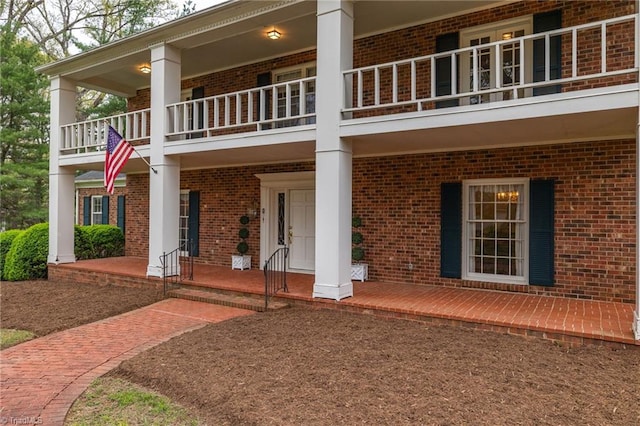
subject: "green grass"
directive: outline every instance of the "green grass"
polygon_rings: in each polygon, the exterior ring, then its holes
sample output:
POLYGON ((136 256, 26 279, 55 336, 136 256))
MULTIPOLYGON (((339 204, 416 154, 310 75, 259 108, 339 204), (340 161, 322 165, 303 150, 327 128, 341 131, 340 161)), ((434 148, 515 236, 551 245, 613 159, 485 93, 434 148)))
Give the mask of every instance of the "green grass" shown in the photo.
POLYGON ((157 425, 196 426, 201 423, 184 408, 172 402, 168 398, 124 380, 106 377, 102 377, 94 381, 91 385, 76 401, 68 413, 64 426, 118 426, 157 425))
POLYGON ((0 329, 0 349, 4 349, 15 345, 29 340, 35 337, 35 336, 32 332, 24 330, 6 329, 0 329))

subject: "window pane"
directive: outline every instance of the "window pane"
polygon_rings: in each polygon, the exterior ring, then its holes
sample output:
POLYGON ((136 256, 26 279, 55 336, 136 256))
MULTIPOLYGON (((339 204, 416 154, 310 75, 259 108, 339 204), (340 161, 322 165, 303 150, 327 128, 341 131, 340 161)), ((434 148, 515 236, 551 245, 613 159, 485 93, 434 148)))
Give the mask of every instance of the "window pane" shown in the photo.
POLYGON ((524 184, 488 184, 484 185, 470 185, 467 191, 469 212, 467 220, 468 250, 468 272, 496 275, 515 276, 523 277, 524 254, 523 253, 525 224, 523 220, 525 216, 524 184))

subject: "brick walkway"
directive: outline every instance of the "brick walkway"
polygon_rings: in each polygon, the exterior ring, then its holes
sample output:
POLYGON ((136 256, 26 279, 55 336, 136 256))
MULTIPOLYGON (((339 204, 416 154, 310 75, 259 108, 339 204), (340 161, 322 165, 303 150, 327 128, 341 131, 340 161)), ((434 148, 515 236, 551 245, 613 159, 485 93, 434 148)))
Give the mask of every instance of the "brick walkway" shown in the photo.
POLYGON ((67 412, 75 400, 88 386, 95 379, 116 367, 123 361, 183 333, 197 329, 209 324, 244 315, 252 314, 252 311, 176 299, 168 299, 146 307, 114 317, 42 337, 4 350, 0 352, 0 424, 41 424, 47 426, 62 425, 67 412))

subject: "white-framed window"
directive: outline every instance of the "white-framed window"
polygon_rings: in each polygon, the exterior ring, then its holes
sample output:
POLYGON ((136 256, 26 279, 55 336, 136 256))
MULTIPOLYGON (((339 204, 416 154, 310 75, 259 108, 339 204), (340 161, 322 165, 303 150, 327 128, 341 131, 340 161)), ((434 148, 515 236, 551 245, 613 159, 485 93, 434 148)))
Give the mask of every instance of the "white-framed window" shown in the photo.
POLYGON ((189 190, 181 190, 180 193, 179 221, 179 245, 185 255, 188 251, 187 246, 189 239, 189 190))
POLYGON ((98 224, 102 224, 103 204, 103 196, 91 196, 91 224, 94 225, 98 224))
POLYGON ((529 179, 519 178, 517 179, 492 179, 470 180, 463 182, 463 248, 462 273, 463 279, 518 284, 528 284, 528 243, 529 179))
MULTIPOLYGON (((486 90, 496 88, 496 74, 500 72, 500 87, 505 89, 523 83, 521 70, 524 70, 524 81, 531 81, 532 71, 533 50, 531 41, 525 42, 524 57, 525 63, 522 63, 520 41, 501 43, 499 51, 500 58, 496 62, 496 51, 495 46, 490 46, 479 48, 475 57, 476 69, 474 74, 474 51, 462 53, 461 62, 462 92, 469 92, 475 90, 486 90)), ((532 16, 525 17, 467 29, 461 32, 461 48, 485 45, 493 42, 510 40, 527 35, 532 33, 533 20, 532 16)), ((513 90, 505 90, 500 92, 480 94, 463 99, 463 103, 472 104, 485 103, 493 101, 506 100, 514 98, 513 90)), ((518 89, 517 98, 531 95, 523 89, 518 89)))
MULTIPOLYGON (((304 84, 304 110, 301 110, 300 89, 299 85, 291 85, 290 90, 291 116, 315 113, 315 82, 311 81, 304 84)), ((301 65, 280 69, 273 72, 273 80, 274 84, 297 80, 304 78, 316 76, 316 72, 317 68, 315 63, 308 63, 301 65)), ((286 90, 278 90, 277 112, 276 118, 287 117, 286 90)), ((296 119, 282 121, 277 124, 277 127, 286 127, 294 125, 307 124, 311 124, 315 123, 315 117, 310 117, 302 120, 296 119)))

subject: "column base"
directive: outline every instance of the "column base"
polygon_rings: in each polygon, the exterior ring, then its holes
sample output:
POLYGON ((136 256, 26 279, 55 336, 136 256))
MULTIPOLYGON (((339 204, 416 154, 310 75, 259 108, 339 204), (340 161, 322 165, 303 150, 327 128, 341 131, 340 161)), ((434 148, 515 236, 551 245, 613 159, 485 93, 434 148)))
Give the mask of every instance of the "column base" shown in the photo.
MULTIPOLYGON (((164 278, 164 268, 161 266, 152 265, 148 265, 147 270, 146 277, 157 277, 164 278)), ((180 267, 179 263, 174 265, 169 265, 166 276, 180 276, 180 267)))
POLYGON ((333 299, 338 301, 344 298, 353 297, 353 284, 350 280, 348 283, 340 284, 337 285, 327 284, 314 283, 313 298, 322 298, 333 299))
POLYGON ((53 264, 74 263, 76 262, 76 258, 74 254, 69 254, 71 255, 49 255, 47 261, 47 263, 53 264))
POLYGON ((634 335, 636 340, 640 340, 640 311, 635 311, 634 314, 633 324, 632 329, 633 327, 634 335))

